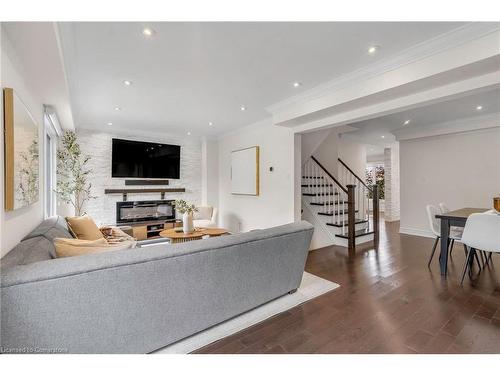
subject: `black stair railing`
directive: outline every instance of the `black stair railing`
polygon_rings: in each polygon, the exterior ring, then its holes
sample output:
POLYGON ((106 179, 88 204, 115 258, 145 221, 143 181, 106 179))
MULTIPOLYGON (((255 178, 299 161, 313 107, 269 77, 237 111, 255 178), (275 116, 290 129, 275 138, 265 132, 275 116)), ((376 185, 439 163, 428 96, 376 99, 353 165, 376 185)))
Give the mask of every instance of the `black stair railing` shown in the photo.
POLYGON ((370 187, 349 168, 342 160, 338 159, 339 170, 336 177, 321 164, 315 157, 311 156, 303 167, 303 176, 305 180, 303 185, 306 189, 306 194, 312 197, 311 205, 322 206, 324 210, 317 214, 329 216, 331 223, 326 224, 341 227, 341 234, 347 237, 348 243, 348 256, 354 256, 356 251, 356 222, 368 222, 367 232, 370 232, 369 207, 369 196, 372 196, 373 225, 374 243, 377 247, 379 236, 379 212, 378 191, 376 185, 370 187))

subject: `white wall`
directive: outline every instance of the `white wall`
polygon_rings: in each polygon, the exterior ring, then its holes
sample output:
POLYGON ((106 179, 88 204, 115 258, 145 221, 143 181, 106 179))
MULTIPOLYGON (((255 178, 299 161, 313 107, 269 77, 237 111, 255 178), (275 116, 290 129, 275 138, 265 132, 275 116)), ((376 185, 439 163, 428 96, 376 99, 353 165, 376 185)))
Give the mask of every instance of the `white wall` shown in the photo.
POLYGON ((400 162, 401 232, 405 233, 426 235, 430 234, 425 209, 426 204, 437 204, 444 201, 452 210, 464 207, 482 207, 487 208, 492 206, 492 197, 500 195, 500 128, 494 128, 485 130, 400 141, 400 162))
MULTIPOLYGON (((99 198, 88 201, 84 210, 95 220, 98 225, 114 224, 116 220, 116 202, 122 200, 122 195, 104 195, 104 188, 125 188, 125 179, 111 178, 112 138, 120 138, 141 141, 176 144, 181 146, 181 159, 180 180, 169 179, 169 187, 186 187, 186 193, 165 193, 165 199, 184 199, 197 205, 201 204, 201 178, 202 174, 201 157, 201 142, 199 138, 193 137, 181 137, 165 134, 150 134, 142 132, 136 134, 126 133, 122 134, 115 132, 98 133, 87 130, 77 130, 77 136, 83 153, 92 156, 89 166, 93 171, 91 175, 92 181, 92 194, 99 198)), ((147 194, 128 194, 128 200, 160 200, 160 193, 149 193, 147 194)), ((134 186, 135 189, 142 186, 134 186)))
POLYGON ((217 140, 211 139, 204 139, 201 146, 202 158, 202 189, 201 204, 208 206, 218 207, 219 189, 219 175, 218 170, 219 166, 218 149, 218 144, 217 140))
POLYGON ((389 148, 385 148, 384 152, 385 186, 385 190, 384 194, 385 198, 384 206, 384 217, 386 222, 396 221, 400 220, 400 172, 399 149, 399 144, 396 143, 389 148))
POLYGON ((339 151, 339 158, 343 160, 357 175, 360 178, 365 182, 366 160, 366 145, 341 137, 340 139, 338 153, 339 151))
POLYGON ((269 119, 224 136, 219 139, 219 193, 220 225, 234 232, 270 227, 294 221, 294 135, 290 129, 273 125, 271 120, 269 119), (252 196, 232 195, 230 191, 230 151, 253 146, 260 146, 260 196, 252 196), (271 166, 275 168, 273 172, 268 171, 271 166))
POLYGON ((338 165, 337 158, 341 158, 358 176, 364 180, 366 165, 366 145, 354 141, 341 136, 339 133, 344 130, 341 128, 332 128, 321 144, 316 149, 313 154, 328 171, 337 178, 338 174, 338 165))
MULTIPOLYGON (((39 174, 40 178, 39 187, 39 200, 32 205, 8 212, 4 212, 4 163, 3 136, 0 145, 0 183, 2 193, 0 199, 0 252, 2 257, 9 251, 29 232, 39 224, 43 218, 44 179, 43 170, 44 161, 43 142, 43 104, 41 100, 30 86, 24 75, 23 68, 23 62, 19 60, 13 47, 5 32, 2 32, 1 39, 1 61, 0 80, 2 88, 9 87, 14 89, 26 105, 38 124, 39 128, 39 150, 40 154, 39 167, 39 174)), ((3 103, 2 106, 1 113, 0 117, 3 119, 3 103)), ((3 90, 2 93, 2 104, 3 102, 3 90)))
POLYGON ((318 131, 301 134, 301 159, 303 165, 310 156, 315 154, 315 152, 318 148, 332 131, 332 129, 328 128, 326 129, 318 130, 318 131))

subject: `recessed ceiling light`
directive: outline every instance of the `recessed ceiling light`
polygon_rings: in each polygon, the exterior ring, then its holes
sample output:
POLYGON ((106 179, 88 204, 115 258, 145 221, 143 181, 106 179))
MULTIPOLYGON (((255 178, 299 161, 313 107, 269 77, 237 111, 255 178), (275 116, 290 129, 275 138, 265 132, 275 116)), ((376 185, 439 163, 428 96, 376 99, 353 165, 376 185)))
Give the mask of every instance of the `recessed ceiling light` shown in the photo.
POLYGON ((121 111, 122 108, 120 107, 115 107, 114 110, 117 111, 121 111))
POLYGON ((124 85, 129 86, 133 83, 131 82, 133 81, 125 80, 123 81, 124 85))
POLYGON ((293 85, 293 87, 297 88, 301 86, 301 83, 299 82, 294 82, 293 85))
POLYGON ((476 110, 480 111, 480 109, 481 111, 483 107, 480 105, 476 107, 476 110))
POLYGON ((189 132, 188 130, 187 135, 190 136, 191 134, 190 130, 189 132))
POLYGON ((410 120, 405 120, 407 121, 404 121, 403 125, 408 125, 410 122, 410 120))
POLYGON ((145 36, 150 37, 154 35, 155 34, 155 30, 151 29, 153 28, 145 27, 147 28, 143 28, 142 33, 145 36))
POLYGON ((384 134, 383 136, 382 134, 381 138, 385 138, 384 134))
POLYGON ((240 109, 241 111, 245 111, 246 109, 246 107, 245 106, 241 106, 240 109))
POLYGON ((213 126, 213 122, 208 122, 209 127, 210 126, 213 126))
POLYGON ((368 53, 371 54, 375 54, 380 48, 381 47, 377 45, 373 45, 368 48, 368 53))
POLYGON ((110 126, 114 124, 112 122, 108 122, 108 123, 106 124, 110 126))

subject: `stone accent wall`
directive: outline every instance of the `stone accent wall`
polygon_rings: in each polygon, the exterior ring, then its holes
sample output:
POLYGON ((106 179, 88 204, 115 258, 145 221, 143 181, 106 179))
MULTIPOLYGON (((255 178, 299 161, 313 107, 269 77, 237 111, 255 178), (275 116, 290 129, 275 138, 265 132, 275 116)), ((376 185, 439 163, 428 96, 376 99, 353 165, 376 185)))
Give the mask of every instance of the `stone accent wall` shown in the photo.
POLYGON ((400 219, 400 195, 399 150, 399 146, 395 145, 390 148, 385 148, 384 153, 385 184, 385 209, 384 213, 386 221, 396 221, 400 219))
MULTIPOLYGON (((184 199, 197 205, 201 203, 201 141, 194 137, 178 137, 161 134, 155 135, 121 135, 85 130, 77 130, 77 136, 83 153, 91 155, 90 167, 93 171, 91 175, 92 194, 98 198, 88 201, 84 209, 99 225, 115 224, 116 218, 116 202, 122 200, 122 195, 104 195, 104 188, 125 188, 125 179, 119 178, 111 178, 112 138, 118 138, 149 142, 176 144, 181 146, 180 180, 169 179, 169 188, 182 187, 186 189, 186 193, 165 193, 165 199, 184 199)), ((160 193, 147 193, 145 194, 128 194, 128 200, 160 200, 160 193)), ((151 188, 155 186, 127 186, 131 188, 151 188)))

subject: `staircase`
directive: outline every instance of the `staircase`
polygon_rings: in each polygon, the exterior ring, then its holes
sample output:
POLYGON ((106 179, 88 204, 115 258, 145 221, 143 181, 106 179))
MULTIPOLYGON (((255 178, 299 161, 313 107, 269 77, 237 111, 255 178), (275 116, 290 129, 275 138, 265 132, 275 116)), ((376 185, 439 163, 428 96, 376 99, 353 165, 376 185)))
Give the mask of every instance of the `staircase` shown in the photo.
POLYGON ((324 235, 330 238, 331 242, 336 245, 347 247, 350 255, 354 255, 356 245, 371 241, 378 242, 378 194, 376 186, 369 187, 339 158, 337 176, 336 178, 312 155, 303 165, 302 174, 302 203, 303 211, 318 229, 322 230, 324 235), (374 205, 373 219, 370 218, 368 194, 373 195, 374 205))

